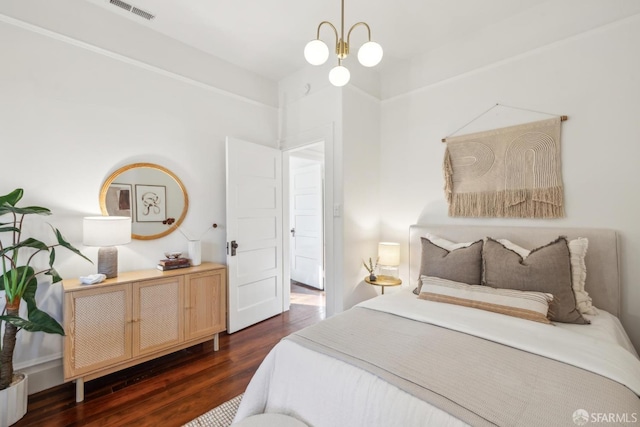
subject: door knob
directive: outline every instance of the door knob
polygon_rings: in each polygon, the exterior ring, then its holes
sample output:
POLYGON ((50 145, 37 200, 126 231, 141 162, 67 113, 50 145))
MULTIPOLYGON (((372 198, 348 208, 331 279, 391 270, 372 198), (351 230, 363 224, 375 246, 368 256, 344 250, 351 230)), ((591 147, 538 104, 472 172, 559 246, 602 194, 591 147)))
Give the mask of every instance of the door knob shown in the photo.
POLYGON ((295 237, 295 228, 292 228, 290 231, 292 235, 292 237, 295 237))
POLYGON ((231 256, 236 256, 236 251, 238 247, 238 245, 236 241, 234 240, 232 241, 231 242, 231 256))

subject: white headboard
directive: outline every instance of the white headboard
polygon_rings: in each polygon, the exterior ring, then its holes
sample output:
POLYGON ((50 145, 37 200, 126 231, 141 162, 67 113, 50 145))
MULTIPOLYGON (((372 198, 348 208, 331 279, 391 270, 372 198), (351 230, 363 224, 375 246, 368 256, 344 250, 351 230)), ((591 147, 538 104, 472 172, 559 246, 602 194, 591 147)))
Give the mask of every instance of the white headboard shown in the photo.
POLYGON ((585 289, 592 298, 595 306, 619 317, 620 313, 620 292, 621 287, 619 245, 619 240, 616 231, 608 229, 582 228, 549 228, 527 227, 449 225, 412 225, 410 229, 410 247, 409 268, 411 286, 416 286, 419 277, 421 254, 421 238, 428 232, 455 242, 464 242, 475 241, 488 236, 495 238, 505 238, 523 247, 531 249, 544 245, 562 235, 570 239, 580 237, 586 237, 590 241, 585 261, 587 269, 587 275, 585 289))

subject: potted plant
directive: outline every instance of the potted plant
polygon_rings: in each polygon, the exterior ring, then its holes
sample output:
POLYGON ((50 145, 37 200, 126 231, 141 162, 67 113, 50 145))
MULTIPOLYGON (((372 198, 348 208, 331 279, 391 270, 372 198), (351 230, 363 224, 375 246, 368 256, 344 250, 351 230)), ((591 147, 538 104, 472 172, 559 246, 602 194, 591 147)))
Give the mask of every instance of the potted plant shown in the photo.
POLYGON ((367 264, 363 259, 363 264, 365 268, 369 273, 369 280, 372 281, 376 281, 377 277, 375 273, 378 266, 379 258, 379 256, 376 260, 375 265, 373 264, 371 256, 369 259, 369 263, 367 266, 367 264))
POLYGON ((35 297, 38 284, 38 278, 42 275, 49 275, 53 284, 62 280, 54 267, 57 247, 63 247, 77 254, 91 262, 87 257, 65 240, 58 229, 51 227, 57 243, 47 244, 34 238, 23 236, 24 219, 27 214, 50 215, 51 211, 47 208, 36 206, 21 207, 15 206, 23 197, 23 189, 17 189, 12 192, 0 197, 0 236, 5 238, 0 240, 0 262, 2 266, 0 281, 0 291, 4 291, 6 304, 0 315, 0 327, 4 326, 4 335, 0 347, 0 426, 11 425, 21 418, 26 413, 27 401, 26 375, 22 374, 14 374, 13 359, 17 332, 21 330, 32 332, 37 331, 65 335, 62 326, 48 314, 38 308, 35 297), (48 252, 48 267, 36 267, 36 255, 48 252), (27 319, 21 317, 19 311, 22 300, 27 304, 27 319), (21 397, 15 394, 20 391, 21 397))

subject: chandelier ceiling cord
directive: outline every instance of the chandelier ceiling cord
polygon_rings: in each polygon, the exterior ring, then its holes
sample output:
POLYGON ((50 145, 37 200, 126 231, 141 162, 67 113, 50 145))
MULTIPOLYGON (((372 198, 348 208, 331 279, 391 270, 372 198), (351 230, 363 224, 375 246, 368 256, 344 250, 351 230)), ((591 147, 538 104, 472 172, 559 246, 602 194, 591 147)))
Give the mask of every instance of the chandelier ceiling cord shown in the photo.
POLYGON ((344 0, 341 0, 341 15, 340 36, 334 25, 328 21, 323 21, 318 25, 316 38, 308 43, 305 47, 304 52, 305 58, 311 65, 321 65, 325 63, 329 56, 329 48, 324 42, 320 40, 320 31, 322 26, 326 24, 332 28, 334 32, 336 41, 335 51, 338 61, 338 65, 330 70, 329 79, 332 84, 339 87, 347 84, 350 79, 350 73, 348 69, 342 65, 342 61, 348 56, 349 52, 351 32, 358 26, 362 26, 366 27, 368 36, 368 41, 362 45, 358 51, 358 59, 361 64, 366 67, 372 67, 376 65, 381 61, 383 54, 382 48, 378 43, 371 41, 371 31, 369 25, 365 22, 359 22, 353 25, 348 31, 346 41, 344 37, 344 0))

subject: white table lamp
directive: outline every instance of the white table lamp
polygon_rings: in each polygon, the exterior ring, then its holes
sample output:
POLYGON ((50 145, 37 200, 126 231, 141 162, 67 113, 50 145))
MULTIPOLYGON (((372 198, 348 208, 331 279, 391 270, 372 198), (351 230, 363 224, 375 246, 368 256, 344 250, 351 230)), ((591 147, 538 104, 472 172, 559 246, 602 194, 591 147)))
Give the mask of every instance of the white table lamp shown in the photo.
POLYGON ((378 256, 379 258, 378 263, 382 272, 384 270, 389 274, 384 274, 393 277, 398 277, 398 268, 400 264, 400 244, 391 242, 380 242, 378 246, 378 256))
POLYGON ((98 273, 105 274, 107 278, 111 278, 116 277, 118 272, 117 253, 116 245, 128 244, 131 240, 131 218, 118 216, 95 216, 93 217, 85 217, 83 221, 83 245, 90 246, 100 247, 98 254, 98 273))

